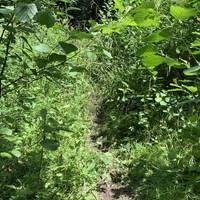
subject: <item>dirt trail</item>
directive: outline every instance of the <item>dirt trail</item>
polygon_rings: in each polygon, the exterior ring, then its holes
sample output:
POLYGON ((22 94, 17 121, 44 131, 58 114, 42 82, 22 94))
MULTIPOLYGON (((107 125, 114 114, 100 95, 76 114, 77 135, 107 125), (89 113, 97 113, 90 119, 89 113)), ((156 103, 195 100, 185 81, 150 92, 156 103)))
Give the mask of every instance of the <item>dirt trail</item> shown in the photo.
MULTIPOLYGON (((113 155, 111 161, 110 159, 108 174, 111 178, 111 181, 107 182, 103 181, 105 180, 100 180, 98 184, 97 190, 98 200, 134 200, 134 198, 130 197, 130 193, 131 193, 130 189, 126 186, 123 185, 118 181, 113 182, 112 177, 115 176, 112 168, 114 160, 115 159, 113 155)), ((96 135, 97 137, 99 131, 100 121, 98 118, 98 104, 95 98, 93 98, 91 102, 92 113, 93 127, 92 134, 88 139, 90 147, 95 151, 102 154, 107 153, 111 153, 108 148, 106 148, 102 146, 97 146, 96 143, 97 145, 96 135)))

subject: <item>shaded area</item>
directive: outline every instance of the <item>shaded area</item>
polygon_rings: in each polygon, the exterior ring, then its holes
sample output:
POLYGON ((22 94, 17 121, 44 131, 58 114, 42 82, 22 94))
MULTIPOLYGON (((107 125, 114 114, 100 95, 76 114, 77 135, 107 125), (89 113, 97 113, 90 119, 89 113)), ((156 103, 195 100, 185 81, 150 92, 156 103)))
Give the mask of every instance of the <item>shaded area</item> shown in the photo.
POLYGON ((110 183, 111 184, 107 184, 99 185, 98 190, 100 200, 114 200, 112 199, 121 200, 125 200, 134 199, 134 198, 131 192, 131 188, 128 186, 126 186, 118 184, 110 183))

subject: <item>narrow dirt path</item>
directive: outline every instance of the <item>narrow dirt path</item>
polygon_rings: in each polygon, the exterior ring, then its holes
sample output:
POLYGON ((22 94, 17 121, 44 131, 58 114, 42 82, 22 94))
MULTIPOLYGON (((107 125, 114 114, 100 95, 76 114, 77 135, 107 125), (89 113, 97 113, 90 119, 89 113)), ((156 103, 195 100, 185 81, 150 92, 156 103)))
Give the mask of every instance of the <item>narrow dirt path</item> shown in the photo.
POLYGON ((98 146, 97 138, 100 126, 100 121, 98 118, 98 104, 95 98, 92 98, 91 103, 92 113, 93 127, 92 134, 88 137, 88 142, 91 148, 98 153, 103 154, 108 154, 112 155, 111 158, 108 164, 108 172, 107 177, 110 177, 110 181, 100 180, 98 184, 97 191, 98 200, 133 200, 135 199, 129 196, 131 195, 129 195, 131 192, 128 187, 123 185, 119 182, 117 181, 113 182, 113 177, 115 176, 115 172, 113 168, 113 162, 114 164, 116 158, 111 154, 113 153, 107 148, 102 147, 104 146, 98 146))

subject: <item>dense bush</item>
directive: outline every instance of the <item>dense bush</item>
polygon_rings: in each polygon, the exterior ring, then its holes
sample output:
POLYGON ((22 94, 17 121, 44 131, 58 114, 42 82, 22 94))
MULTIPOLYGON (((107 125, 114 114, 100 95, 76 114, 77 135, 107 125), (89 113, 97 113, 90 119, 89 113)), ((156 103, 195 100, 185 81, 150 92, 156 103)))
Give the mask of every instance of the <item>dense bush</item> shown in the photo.
POLYGON ((198 152, 199 130, 199 60, 199 20, 197 12, 199 5, 199 1, 182 1, 175 3, 168 1, 148 1, 133 3, 126 1, 129 7, 122 1, 117 1, 118 19, 114 21, 105 18, 105 25, 97 26, 92 30, 101 30, 105 35, 99 34, 101 39, 97 38, 97 42, 111 54, 101 58, 98 69, 91 67, 92 80, 102 89, 99 113, 100 121, 99 136, 102 140, 102 144, 116 149, 117 154, 116 158, 120 164, 121 183, 130 186, 133 199, 199 199, 199 159, 194 152, 198 152))
POLYGON ((0 124, 0 199, 4 200, 39 199, 79 199, 92 200, 98 198, 97 186, 103 181, 110 185, 119 184, 128 189, 128 194, 131 199, 164 199, 200 199, 199 171, 200 167, 199 150, 199 134, 200 130, 199 119, 199 85, 200 25, 199 12, 200 4, 198 0, 188 1, 173 1, 151 0, 145 1, 115 0, 106 2, 106 8, 103 8, 104 1, 80 1, 30 1, 22 2, 18 1, 2 2, 0 9, 0 111, 1 115, 0 124), (87 32, 80 32, 67 25, 71 19, 70 12, 79 22, 81 27, 88 23, 87 32), (90 136, 93 132, 94 136, 96 144, 91 144, 90 136), (69 9, 69 4, 76 8, 69 9), (100 150, 109 152, 103 154, 100 150), (87 10, 90 4, 92 9, 87 10), (99 147, 98 151, 94 146, 99 147), (94 124, 95 120, 98 127, 94 124))
MULTIPOLYGON (((94 199, 95 195, 96 185, 101 168, 104 168, 104 163, 101 158, 99 160, 97 154, 88 147, 88 143, 85 139, 91 131, 91 126, 92 119, 90 111, 90 101, 88 101, 93 95, 85 75, 81 73, 82 69, 78 65, 80 64, 77 58, 77 51, 81 52, 81 46, 79 49, 71 43, 75 43, 79 32, 66 33, 67 28, 56 22, 56 17, 54 11, 43 10, 47 4, 37 3, 32 3, 10 4, 10 7, 3 7, 0 9, 1 17, 0 40, 1 54, 0 60, 1 68, 0 85, 1 99, 0 141, 1 145, 0 150, 0 166, 1 170, 0 175, 0 199, 4 200, 11 199, 94 199)), ((83 38, 90 38, 90 36, 83 34, 83 38)))

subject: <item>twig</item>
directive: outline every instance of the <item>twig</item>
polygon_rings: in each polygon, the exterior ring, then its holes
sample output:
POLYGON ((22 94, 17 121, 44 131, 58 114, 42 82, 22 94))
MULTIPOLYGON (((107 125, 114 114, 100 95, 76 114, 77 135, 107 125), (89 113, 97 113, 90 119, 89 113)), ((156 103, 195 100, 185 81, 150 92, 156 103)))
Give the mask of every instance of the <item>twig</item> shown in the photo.
POLYGON ((10 34, 8 38, 8 41, 6 45, 6 49, 5 56, 2 68, 0 74, 0 98, 2 95, 2 82, 3 76, 6 66, 8 58, 10 46, 11 40, 10 35, 12 34, 10 34))

